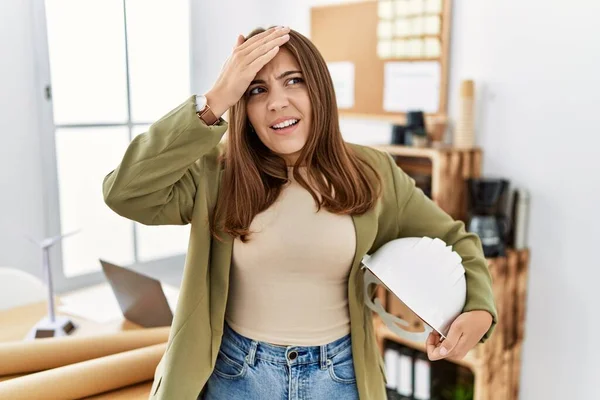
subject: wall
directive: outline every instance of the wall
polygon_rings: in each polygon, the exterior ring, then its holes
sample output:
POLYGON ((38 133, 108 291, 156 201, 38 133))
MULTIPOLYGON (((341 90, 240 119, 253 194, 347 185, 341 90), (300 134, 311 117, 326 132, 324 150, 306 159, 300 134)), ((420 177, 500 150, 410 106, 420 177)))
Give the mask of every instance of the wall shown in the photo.
MULTIPOLYGON (((597 287, 600 263, 594 252, 600 238, 600 220, 597 209, 600 192, 598 158, 600 117, 597 108, 600 102, 600 48, 598 43, 600 3, 589 1, 566 2, 535 0, 527 1, 455 1, 450 79, 452 99, 457 99, 460 79, 472 78, 479 83, 478 140, 484 151, 484 172, 488 175, 508 177, 513 183, 531 190, 530 245, 532 252, 528 307, 522 378, 522 399, 587 399, 596 397, 600 353, 594 336, 600 327, 596 305, 600 304, 597 287)), ((456 115, 457 103, 451 101, 451 112, 456 115)))
POLYGON ((38 120, 37 103, 35 84, 35 67, 31 2, 19 0, 3 0, 0 6, 0 53, 2 60, 0 65, 0 138, 0 266, 13 266, 39 275, 41 258, 38 248, 26 239, 26 234, 38 239, 44 236, 45 219, 44 208, 41 155, 38 120))
POLYGON ((214 1, 197 1, 191 0, 192 58, 192 85, 196 93, 204 93, 210 89, 217 78, 224 62, 228 58, 236 43, 237 36, 241 34, 246 35, 256 27, 268 27, 275 18, 271 5, 278 4, 274 0, 264 1, 240 1, 228 0, 220 2, 214 1))

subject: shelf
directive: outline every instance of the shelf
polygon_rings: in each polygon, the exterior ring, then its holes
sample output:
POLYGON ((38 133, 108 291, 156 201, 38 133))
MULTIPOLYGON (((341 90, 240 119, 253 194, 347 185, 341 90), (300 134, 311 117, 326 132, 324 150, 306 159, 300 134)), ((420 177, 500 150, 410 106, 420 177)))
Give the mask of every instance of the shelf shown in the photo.
MULTIPOLYGON (((368 114, 352 111, 341 109, 339 112, 339 117, 346 119, 353 119, 368 120, 382 122, 386 122, 401 125, 406 125, 406 114, 402 112, 387 112, 379 114, 368 114)), ((427 126, 434 126, 440 124, 446 124, 448 119, 446 115, 441 113, 435 113, 431 114, 425 114, 425 118, 427 126)), ((414 62, 418 60, 410 60, 414 62)))
POLYGON ((396 159, 396 164, 403 168, 407 158, 418 158, 430 160, 431 166, 431 182, 430 195, 431 199, 447 213, 455 219, 466 221, 467 215, 467 187, 465 183, 467 179, 480 176, 481 169, 482 153, 481 148, 458 148, 450 145, 442 144, 426 147, 417 147, 389 144, 371 145, 371 147, 397 157, 403 157, 405 160, 396 159))
POLYGON ((440 153, 458 153, 480 151, 480 148, 459 148, 448 145, 441 145, 433 147, 415 147, 400 145, 382 144, 384 145, 372 145, 373 148, 383 151, 388 152, 390 155, 397 156, 420 157, 429 158, 437 157, 440 153))
MULTIPOLYGON (((377 336, 382 339, 387 339, 427 354, 425 343, 412 341, 399 337, 388 328, 381 320, 378 316, 374 316, 373 319, 377 336)), ((475 373, 480 364, 477 357, 477 347, 471 351, 462 359, 448 358, 444 359, 446 360, 469 369, 474 373, 475 373)))

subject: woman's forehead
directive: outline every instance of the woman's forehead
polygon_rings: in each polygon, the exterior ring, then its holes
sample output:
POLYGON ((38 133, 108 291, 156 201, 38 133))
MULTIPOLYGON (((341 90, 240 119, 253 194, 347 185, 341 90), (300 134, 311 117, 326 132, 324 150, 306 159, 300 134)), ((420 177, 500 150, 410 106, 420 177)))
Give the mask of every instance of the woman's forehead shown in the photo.
POLYGON ((280 48, 278 54, 257 73, 256 78, 263 80, 274 79, 286 72, 291 71, 302 71, 296 59, 288 49, 284 48, 280 48))

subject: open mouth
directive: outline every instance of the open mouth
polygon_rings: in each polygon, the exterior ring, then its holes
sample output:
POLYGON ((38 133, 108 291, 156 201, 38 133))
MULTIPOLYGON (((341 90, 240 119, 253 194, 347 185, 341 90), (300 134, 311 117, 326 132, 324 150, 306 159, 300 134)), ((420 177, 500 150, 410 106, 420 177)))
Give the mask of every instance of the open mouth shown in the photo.
POLYGON ((299 119, 291 119, 286 121, 285 121, 275 125, 271 126, 271 130, 272 129, 276 131, 282 131, 292 130, 292 128, 296 126, 300 121, 299 119))

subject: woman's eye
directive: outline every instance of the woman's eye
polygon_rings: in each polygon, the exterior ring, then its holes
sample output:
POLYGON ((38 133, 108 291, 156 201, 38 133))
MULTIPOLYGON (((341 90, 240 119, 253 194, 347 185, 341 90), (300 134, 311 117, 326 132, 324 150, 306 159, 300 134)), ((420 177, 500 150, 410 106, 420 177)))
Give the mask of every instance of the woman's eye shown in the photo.
POLYGON ((261 87, 256 87, 249 90, 248 93, 250 96, 261 93, 264 89, 261 87))
POLYGON ((293 85, 293 84, 300 83, 304 82, 302 78, 298 77, 294 77, 289 80, 289 83, 293 85))

